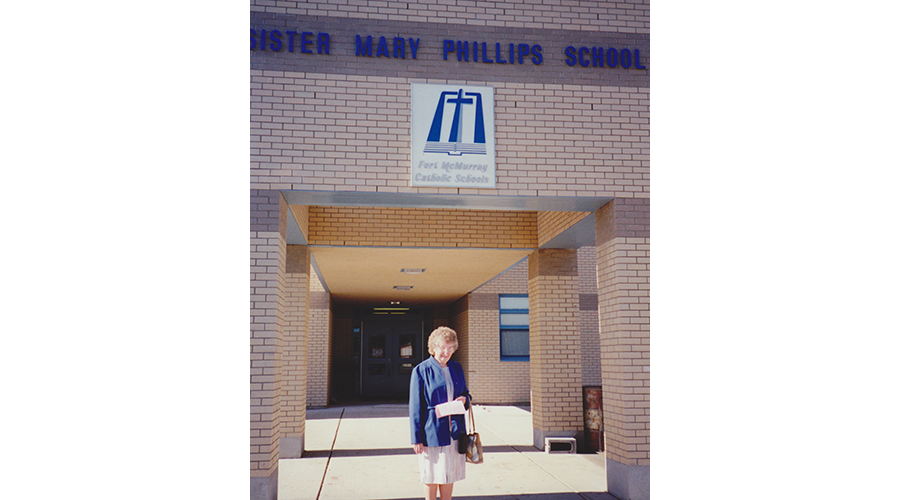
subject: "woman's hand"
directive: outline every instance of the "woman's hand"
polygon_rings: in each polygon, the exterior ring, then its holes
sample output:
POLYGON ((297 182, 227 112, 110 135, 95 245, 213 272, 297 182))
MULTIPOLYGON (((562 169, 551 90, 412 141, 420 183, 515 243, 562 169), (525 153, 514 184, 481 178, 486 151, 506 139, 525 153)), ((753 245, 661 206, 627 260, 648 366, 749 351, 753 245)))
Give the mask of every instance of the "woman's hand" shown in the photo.
POLYGON ((455 399, 455 401, 460 401, 464 403, 465 404, 467 403, 467 399, 466 396, 462 395, 455 399))
POLYGON ((420 454, 424 453, 424 445, 421 443, 417 443, 413 445, 413 449, 416 454, 420 454))

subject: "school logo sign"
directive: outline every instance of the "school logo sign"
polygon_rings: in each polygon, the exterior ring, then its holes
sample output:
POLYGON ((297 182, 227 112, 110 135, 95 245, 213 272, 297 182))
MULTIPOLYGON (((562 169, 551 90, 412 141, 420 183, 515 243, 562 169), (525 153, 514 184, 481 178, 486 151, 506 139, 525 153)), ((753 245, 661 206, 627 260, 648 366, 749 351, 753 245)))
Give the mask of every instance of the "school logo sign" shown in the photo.
POLYGON ((495 188, 495 160, 493 88, 458 85, 434 85, 413 83, 411 90, 411 186, 482 188, 495 188))
MULTIPOLYGON (((465 92, 460 88, 458 92, 448 91, 441 92, 429 132, 424 153, 446 153, 450 155, 477 154, 483 155, 487 153, 485 138, 482 93, 478 92, 465 92), (472 142, 463 142, 464 131, 463 110, 465 105, 475 105, 474 112, 474 121, 472 142), (445 116, 445 104, 454 105, 450 131, 445 141, 441 141, 443 123, 445 116)), ((473 120, 468 120, 466 124, 470 124, 473 120)))

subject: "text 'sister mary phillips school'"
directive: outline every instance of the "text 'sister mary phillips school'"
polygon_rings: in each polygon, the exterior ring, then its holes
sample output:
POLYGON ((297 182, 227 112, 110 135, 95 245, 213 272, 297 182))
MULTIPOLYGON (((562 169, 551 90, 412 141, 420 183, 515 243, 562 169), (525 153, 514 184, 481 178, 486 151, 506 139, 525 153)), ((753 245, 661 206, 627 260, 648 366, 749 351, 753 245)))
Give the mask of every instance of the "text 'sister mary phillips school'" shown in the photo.
POLYGON ((650 1, 620 2, 561 0, 420 2, 251 0, 249 38, 251 174, 250 478, 252 500, 276 499, 279 459, 303 456, 307 409, 355 401, 405 401, 412 368, 428 356, 426 337, 437 326, 447 325, 459 333, 458 360, 477 404, 530 404, 535 447, 543 448, 547 437, 575 437, 580 450, 598 446, 597 426, 586 423, 587 403, 597 405, 609 492, 620 499, 649 498, 650 320, 650 1))

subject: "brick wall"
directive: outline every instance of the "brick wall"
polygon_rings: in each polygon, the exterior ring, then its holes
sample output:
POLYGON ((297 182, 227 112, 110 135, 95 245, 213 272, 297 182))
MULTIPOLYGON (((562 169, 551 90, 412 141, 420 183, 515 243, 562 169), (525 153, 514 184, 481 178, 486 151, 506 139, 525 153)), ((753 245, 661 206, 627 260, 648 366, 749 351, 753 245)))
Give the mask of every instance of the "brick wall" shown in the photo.
POLYGON ((647 197, 649 193, 649 89, 586 85, 551 85, 522 83, 484 82, 495 86, 496 165, 496 190, 409 187, 409 79, 252 70, 251 75, 251 187, 269 189, 462 194, 470 193, 522 196, 647 197))
MULTIPOLYGON (((467 373, 472 379, 473 395, 477 391, 480 402, 502 404, 525 403, 530 402, 530 362, 514 362, 500 361, 499 332, 499 294, 528 293, 528 262, 526 260, 469 294, 468 328, 477 334, 472 342, 473 348, 469 353, 467 360, 471 366, 467 373)), ((581 247, 577 252, 579 291, 579 321, 581 336, 582 385, 601 385, 599 322, 596 281, 596 247, 581 247)))
POLYGON ((304 205, 292 205, 290 208, 299 227, 304 236, 308 239, 309 231, 309 207, 304 205))
POLYGON ((604 382, 603 411, 608 457, 624 465, 649 465, 650 429, 650 388, 649 365, 650 360, 649 273, 649 200, 615 200, 596 212, 597 238, 597 276, 599 287, 599 310, 600 314, 602 375, 604 382))
POLYGON ((578 249, 577 253, 579 280, 579 307, 581 335, 582 380, 584 386, 602 386, 600 335, 597 284, 597 257, 596 246, 586 246, 578 249))
POLYGON ((325 245, 356 245, 477 248, 535 248, 536 240, 536 212, 435 209, 411 209, 372 207, 321 207, 313 206, 308 208, 309 216, 308 236, 310 244, 325 245), (452 233, 453 239, 447 238, 452 233))
POLYGON ((624 3, 613 3, 585 1, 510 0, 506 1, 459 1, 452 4, 430 1, 376 1, 371 2, 347 0, 293 1, 275 0, 251 0, 250 11, 255 12, 286 13, 313 16, 325 16, 415 22, 454 24, 488 27, 492 26, 534 29, 599 31, 649 33, 650 15, 649 0, 624 3))
MULTIPOLYGON (((455 324, 465 331, 466 339, 457 354, 458 359, 464 366, 473 395, 477 392, 478 402, 488 404, 505 404, 528 403, 530 399, 530 362, 518 362, 500 361, 499 330, 499 294, 528 293, 528 262, 525 260, 469 294, 466 299, 458 302, 455 324)), ((597 304, 596 271, 596 247, 581 247, 577 252, 579 291, 579 320, 583 385, 602 385, 600 354, 599 319, 597 304)))
MULTIPOLYGON (((571 306, 578 301, 577 251, 561 249, 540 249, 529 256, 530 357, 533 428, 545 435, 560 435, 567 432, 571 437, 580 434, 583 428, 581 359, 580 351, 581 335, 578 311, 571 306)), ((543 443, 536 434, 534 445, 542 449, 543 443)))
POLYGON ((286 250, 284 217, 287 207, 280 194, 272 191, 251 190, 250 263, 250 459, 251 477, 270 477, 277 468, 278 452, 278 440, 280 436, 282 338, 284 326, 284 307, 286 250))
POLYGON ((331 330, 333 320, 330 294, 326 292, 317 273, 312 268, 310 282, 310 315, 308 341, 307 388, 307 406, 314 408, 327 406, 330 394, 331 350, 332 335, 331 330))
POLYGON ((282 384, 281 427, 282 437, 304 437, 307 400, 307 372, 306 368, 307 350, 307 333, 309 313, 309 285, 310 255, 308 247, 299 245, 287 245, 285 277, 285 305, 284 334, 282 360, 282 384))
MULTIPOLYGON (((439 5, 400 3, 397 11, 427 10, 434 14, 426 17, 399 13, 379 15, 385 2, 358 2, 321 9, 315 4, 256 4, 251 10, 251 27, 328 33, 332 42, 329 54, 305 54, 251 50, 251 186, 272 189, 541 196, 646 197, 649 193, 649 34, 641 15, 622 4, 599 2, 537 2, 524 8, 511 1, 503 7, 504 12, 528 11, 514 15, 498 14, 505 21, 483 22, 453 15, 442 20, 439 5), (497 189, 415 188, 409 187, 410 82, 444 83, 461 80, 461 74, 468 84, 495 86, 495 118, 497 161, 497 189), (541 43, 545 56, 542 64, 489 64, 443 60, 443 39, 450 37, 458 40, 541 43), (637 48, 647 69, 567 66, 564 53, 568 46, 637 48), (355 36, 401 36, 420 39, 417 59, 356 56, 355 36), (435 30, 435 23, 452 23, 452 30, 435 30)), ((647 15, 649 4, 643 3, 633 7, 647 15)), ((471 4, 465 10, 491 9, 471 4)))
POLYGON ((500 361, 499 294, 516 293, 528 293, 528 267, 527 260, 518 264, 479 288, 470 293, 469 326, 472 333, 472 346, 469 356, 470 363, 469 374, 471 378, 472 393, 479 403, 490 404, 507 404, 530 403, 530 364, 526 361, 500 361))
POLYGON ((590 212, 573 212, 551 211, 539 211, 537 215, 538 246, 542 246, 560 234, 573 225, 591 214, 590 212))

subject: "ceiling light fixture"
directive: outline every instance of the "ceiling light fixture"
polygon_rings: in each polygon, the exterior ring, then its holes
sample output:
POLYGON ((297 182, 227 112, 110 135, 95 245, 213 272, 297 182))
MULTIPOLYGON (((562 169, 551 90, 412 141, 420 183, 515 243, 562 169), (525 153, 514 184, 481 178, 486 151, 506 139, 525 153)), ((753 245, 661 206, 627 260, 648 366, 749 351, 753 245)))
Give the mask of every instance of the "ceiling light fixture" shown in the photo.
POLYGON ((393 289, 400 291, 407 291, 412 289, 414 287, 410 285, 406 285, 408 286, 393 286, 393 289))
POLYGON ((403 268, 402 267, 401 272, 407 274, 420 274, 424 273, 426 269, 424 268, 403 268))

